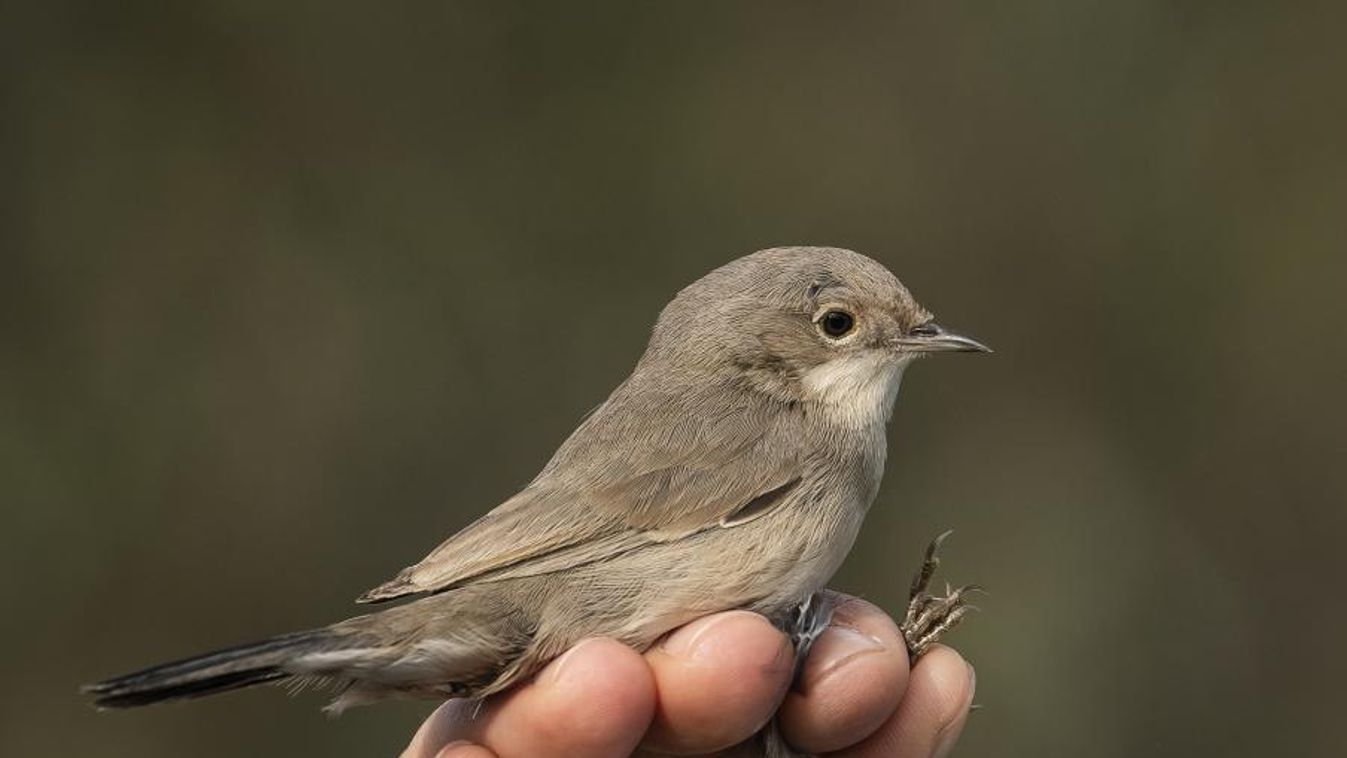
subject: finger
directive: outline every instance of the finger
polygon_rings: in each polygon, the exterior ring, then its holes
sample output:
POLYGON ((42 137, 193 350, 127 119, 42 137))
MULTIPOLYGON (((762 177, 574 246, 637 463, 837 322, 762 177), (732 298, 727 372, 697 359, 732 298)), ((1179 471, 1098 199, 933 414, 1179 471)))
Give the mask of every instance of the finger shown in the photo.
POLYGON ((897 709, 907 687, 909 674, 906 645, 897 627, 887 614, 869 602, 838 594, 831 622, 812 647, 793 691, 787 695, 778 716, 782 734, 793 747, 808 753, 833 751, 858 743, 881 727, 897 709))
POLYGON ((434 758, 497 758, 495 753, 481 746, 463 741, 459 741, 444 746, 439 752, 435 754, 434 758))
POLYGON ((793 666, 792 647, 784 635, 760 615, 744 611, 733 611, 705 617, 677 630, 645 655, 654 676, 658 697, 654 718, 642 745, 654 750, 673 753, 705 753, 729 747, 751 736, 771 718, 789 684, 793 666))
POLYGON ((947 755, 962 731, 975 690, 975 675, 973 669, 952 648, 936 645, 920 658, 910 675, 907 690, 897 711, 876 733, 862 743, 839 754, 850 758, 889 757, 910 758, 947 755))
POLYGON ((480 758, 489 758, 492 754, 486 749, 456 738, 469 728, 474 704, 459 700, 450 700, 440 705, 422 724, 402 753, 400 758, 480 758), (479 752, 470 752, 475 747, 479 752))
POLYGON ((502 758, 564 756, 582 758, 615 758, 629 755, 643 736, 655 706, 655 687, 648 666, 640 655, 614 640, 595 638, 583 641, 544 668, 535 679, 483 704, 477 714, 477 704, 467 701, 452 701, 436 712, 436 725, 422 728, 430 732, 424 743, 440 745, 462 739, 473 744, 460 747, 465 750, 479 745, 502 758))

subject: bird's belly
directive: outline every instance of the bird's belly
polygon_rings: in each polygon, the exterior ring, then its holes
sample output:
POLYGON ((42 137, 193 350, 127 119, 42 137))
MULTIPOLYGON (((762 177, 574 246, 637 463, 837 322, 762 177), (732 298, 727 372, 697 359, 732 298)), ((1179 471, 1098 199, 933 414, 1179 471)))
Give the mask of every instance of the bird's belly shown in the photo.
POLYGON ((798 509, 784 509, 735 527, 712 529, 673 543, 647 546, 575 574, 572 585, 558 597, 565 617, 584 620, 577 626, 586 628, 586 635, 610 636, 642 649, 670 630, 709 613, 743 607, 777 620, 814 592, 822 588, 839 567, 855 539, 864 511, 847 507, 826 518, 798 509))

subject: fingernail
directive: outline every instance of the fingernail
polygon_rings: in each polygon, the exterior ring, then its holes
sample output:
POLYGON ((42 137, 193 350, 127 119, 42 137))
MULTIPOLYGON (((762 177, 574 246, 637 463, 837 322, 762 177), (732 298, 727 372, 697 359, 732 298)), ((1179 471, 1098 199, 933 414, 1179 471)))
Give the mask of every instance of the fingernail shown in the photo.
POLYGON ((435 758, 447 758, 457 751, 458 748, 465 747, 471 747, 473 743, 465 740, 456 740, 445 745, 435 754, 435 758))
POLYGON ((539 680, 544 683, 553 683, 559 681, 566 672, 567 668, 572 665, 579 651, 586 647, 598 642, 600 638, 587 638, 574 645, 564 654, 550 663, 539 680))
POLYGON ((704 656, 714 648, 715 636, 710 632, 731 623, 757 623, 760 617, 745 611, 721 613, 699 619, 675 631, 666 637, 659 647, 664 651, 673 655, 694 660, 704 656))
POLYGON ((950 724, 945 725, 942 729, 932 754, 933 758, 943 758, 950 753, 961 734, 966 715, 970 708, 976 691, 976 671, 972 665, 965 662, 968 672, 968 690, 964 704, 964 708, 950 724))
POLYGON ((809 659, 818 662, 814 665, 806 665, 801 683, 802 689, 806 691, 849 663, 862 656, 886 651, 887 647, 880 639, 846 626, 832 626, 821 635, 809 651, 809 659))

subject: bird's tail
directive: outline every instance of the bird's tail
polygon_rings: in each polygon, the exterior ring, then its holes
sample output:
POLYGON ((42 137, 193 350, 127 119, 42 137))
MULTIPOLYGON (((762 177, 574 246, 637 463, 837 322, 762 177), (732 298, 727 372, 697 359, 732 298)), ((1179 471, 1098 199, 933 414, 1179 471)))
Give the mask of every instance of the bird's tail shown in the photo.
POLYGON ((284 635, 156 666, 84 687, 82 691, 93 696, 98 707, 126 708, 170 700, 192 698, 259 684, 278 681, 293 676, 282 666, 298 656, 344 647, 350 644, 327 628, 284 635))

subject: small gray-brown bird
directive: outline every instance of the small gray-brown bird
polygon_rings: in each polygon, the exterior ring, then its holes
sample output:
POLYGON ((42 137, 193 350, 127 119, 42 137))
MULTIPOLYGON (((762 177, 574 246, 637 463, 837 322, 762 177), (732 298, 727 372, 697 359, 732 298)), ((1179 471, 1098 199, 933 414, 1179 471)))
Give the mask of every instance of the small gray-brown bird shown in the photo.
MULTIPOLYGON (((647 349, 631 375, 574 431, 530 485, 432 551, 425 559, 359 598, 374 603, 422 593, 421 599, 311 631, 295 633, 152 668, 87 687, 99 706, 124 707, 209 694, 266 682, 319 680, 341 689, 332 710, 386 696, 484 697, 517 683, 583 638, 604 635, 643 651, 668 631, 706 614, 739 608, 761 613, 794 635, 800 655, 828 618, 815 598, 848 553, 879 486, 886 454, 885 428, 905 368, 918 357, 941 351, 986 351, 985 346, 942 329, 887 269, 865 256, 837 248, 787 247, 760 251, 729 263, 682 290, 660 315, 647 349)), ((936 599, 923 592, 934 563, 930 551, 902 628, 915 654, 963 613, 960 592, 936 599)))

